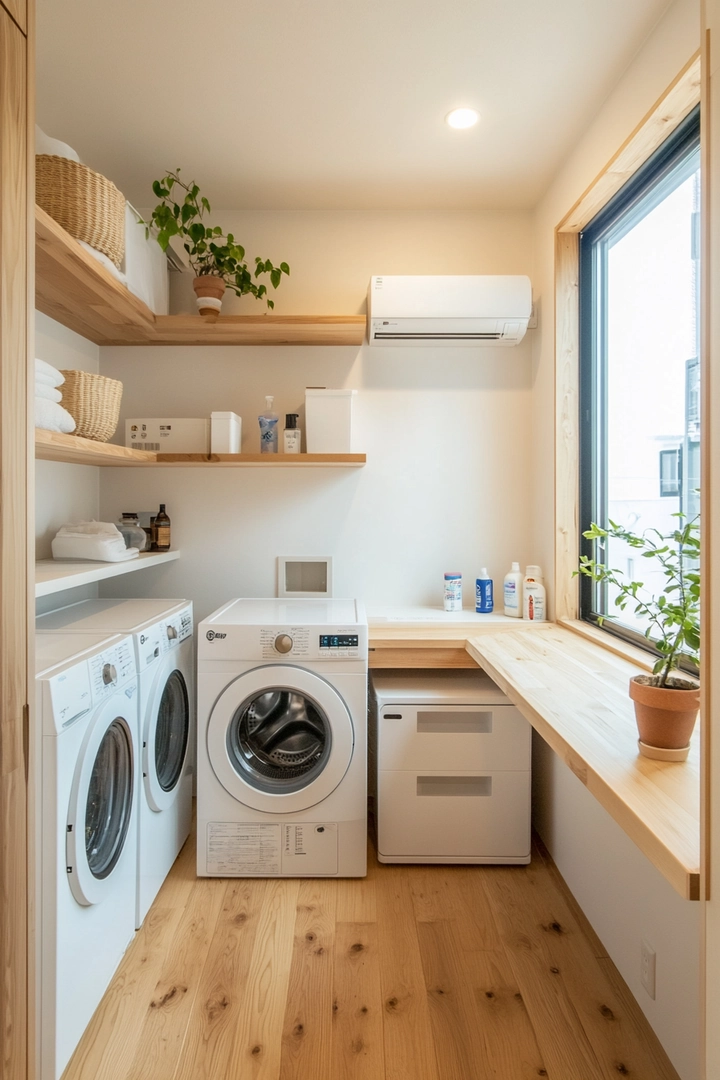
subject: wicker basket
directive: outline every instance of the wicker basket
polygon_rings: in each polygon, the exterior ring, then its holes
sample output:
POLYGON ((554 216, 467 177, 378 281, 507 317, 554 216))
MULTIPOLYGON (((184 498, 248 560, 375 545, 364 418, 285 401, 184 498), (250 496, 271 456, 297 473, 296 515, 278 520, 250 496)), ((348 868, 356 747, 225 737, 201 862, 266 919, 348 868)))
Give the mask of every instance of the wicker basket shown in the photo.
POLYGON ((108 256, 118 268, 124 258, 125 240, 125 198, 111 181, 84 165, 67 158, 51 155, 36 155, 36 201, 46 212, 75 238, 83 241, 108 256))
POLYGON ((76 423, 76 429, 73 434, 105 443, 114 433, 117 427, 123 386, 122 382, 99 375, 80 370, 62 370, 65 380, 61 388, 63 406, 71 415, 76 423))

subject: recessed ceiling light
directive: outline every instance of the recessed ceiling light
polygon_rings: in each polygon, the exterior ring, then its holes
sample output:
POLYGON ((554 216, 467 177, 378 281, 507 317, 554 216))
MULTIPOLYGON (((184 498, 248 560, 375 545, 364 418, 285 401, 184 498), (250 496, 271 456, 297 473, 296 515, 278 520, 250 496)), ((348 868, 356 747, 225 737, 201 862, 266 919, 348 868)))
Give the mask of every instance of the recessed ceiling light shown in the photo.
POLYGON ((457 108, 448 113, 445 119, 448 125, 456 129, 465 129, 473 126, 479 121, 479 115, 476 110, 469 108, 457 108))

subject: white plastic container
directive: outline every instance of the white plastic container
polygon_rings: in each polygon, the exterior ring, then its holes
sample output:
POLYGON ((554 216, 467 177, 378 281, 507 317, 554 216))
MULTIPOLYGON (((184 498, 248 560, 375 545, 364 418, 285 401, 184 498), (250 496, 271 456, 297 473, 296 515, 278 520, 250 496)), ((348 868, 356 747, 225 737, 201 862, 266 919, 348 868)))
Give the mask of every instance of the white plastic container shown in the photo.
POLYGON ((211 415, 211 454, 240 454, 241 436, 242 421, 240 416, 231 411, 213 411, 211 415))
POLYGON ((210 444, 210 420, 206 418, 130 418, 125 420, 125 445, 136 449, 154 451, 165 453, 208 453, 210 444))
POLYGON ((523 583, 524 579, 518 562, 512 562, 511 569, 505 576, 503 589, 504 609, 505 616, 523 618, 523 583))
POLYGON ((527 565, 523 585, 523 618, 532 621, 546 621, 546 592, 543 584, 541 567, 534 565, 527 565))
POLYGON ((354 453, 353 440, 353 399, 357 391, 350 389, 333 389, 307 388, 305 394, 306 415, 305 420, 307 453, 354 453))
POLYGON ((458 572, 446 572, 444 575, 444 611, 449 612, 462 611, 462 574, 458 572))

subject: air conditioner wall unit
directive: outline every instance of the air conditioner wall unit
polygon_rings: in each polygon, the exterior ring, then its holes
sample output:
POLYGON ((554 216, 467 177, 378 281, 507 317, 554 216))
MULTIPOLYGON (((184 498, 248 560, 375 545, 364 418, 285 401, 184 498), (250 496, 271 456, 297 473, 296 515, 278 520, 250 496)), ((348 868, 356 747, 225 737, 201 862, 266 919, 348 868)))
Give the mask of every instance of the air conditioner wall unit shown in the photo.
POLYGON ((403 276, 378 276, 371 277, 368 298, 368 339, 370 345, 381 346, 457 345, 466 347, 476 345, 508 346, 518 344, 525 335, 532 309, 532 293, 530 279, 523 275, 403 276))

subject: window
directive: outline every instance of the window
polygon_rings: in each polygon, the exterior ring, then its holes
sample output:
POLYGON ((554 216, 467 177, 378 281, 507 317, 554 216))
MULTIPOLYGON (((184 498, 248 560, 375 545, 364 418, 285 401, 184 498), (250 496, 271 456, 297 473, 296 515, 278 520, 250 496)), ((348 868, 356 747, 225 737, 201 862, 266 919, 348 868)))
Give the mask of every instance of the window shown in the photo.
MULTIPOLYGON (((678 511, 695 519, 699 513, 700 457, 699 398, 699 219, 700 197, 699 112, 697 108, 580 234, 580 420, 581 532, 593 521, 605 527, 610 520, 636 533, 655 528, 665 533, 675 526, 678 511)), ((594 622, 604 615, 622 615, 603 626, 642 644, 645 625, 628 609, 620 614, 610 589, 581 578, 581 617, 594 622)), ((664 580, 653 562, 635 559, 633 550, 617 540, 589 542, 581 538, 581 553, 614 567, 658 593, 664 580)))

